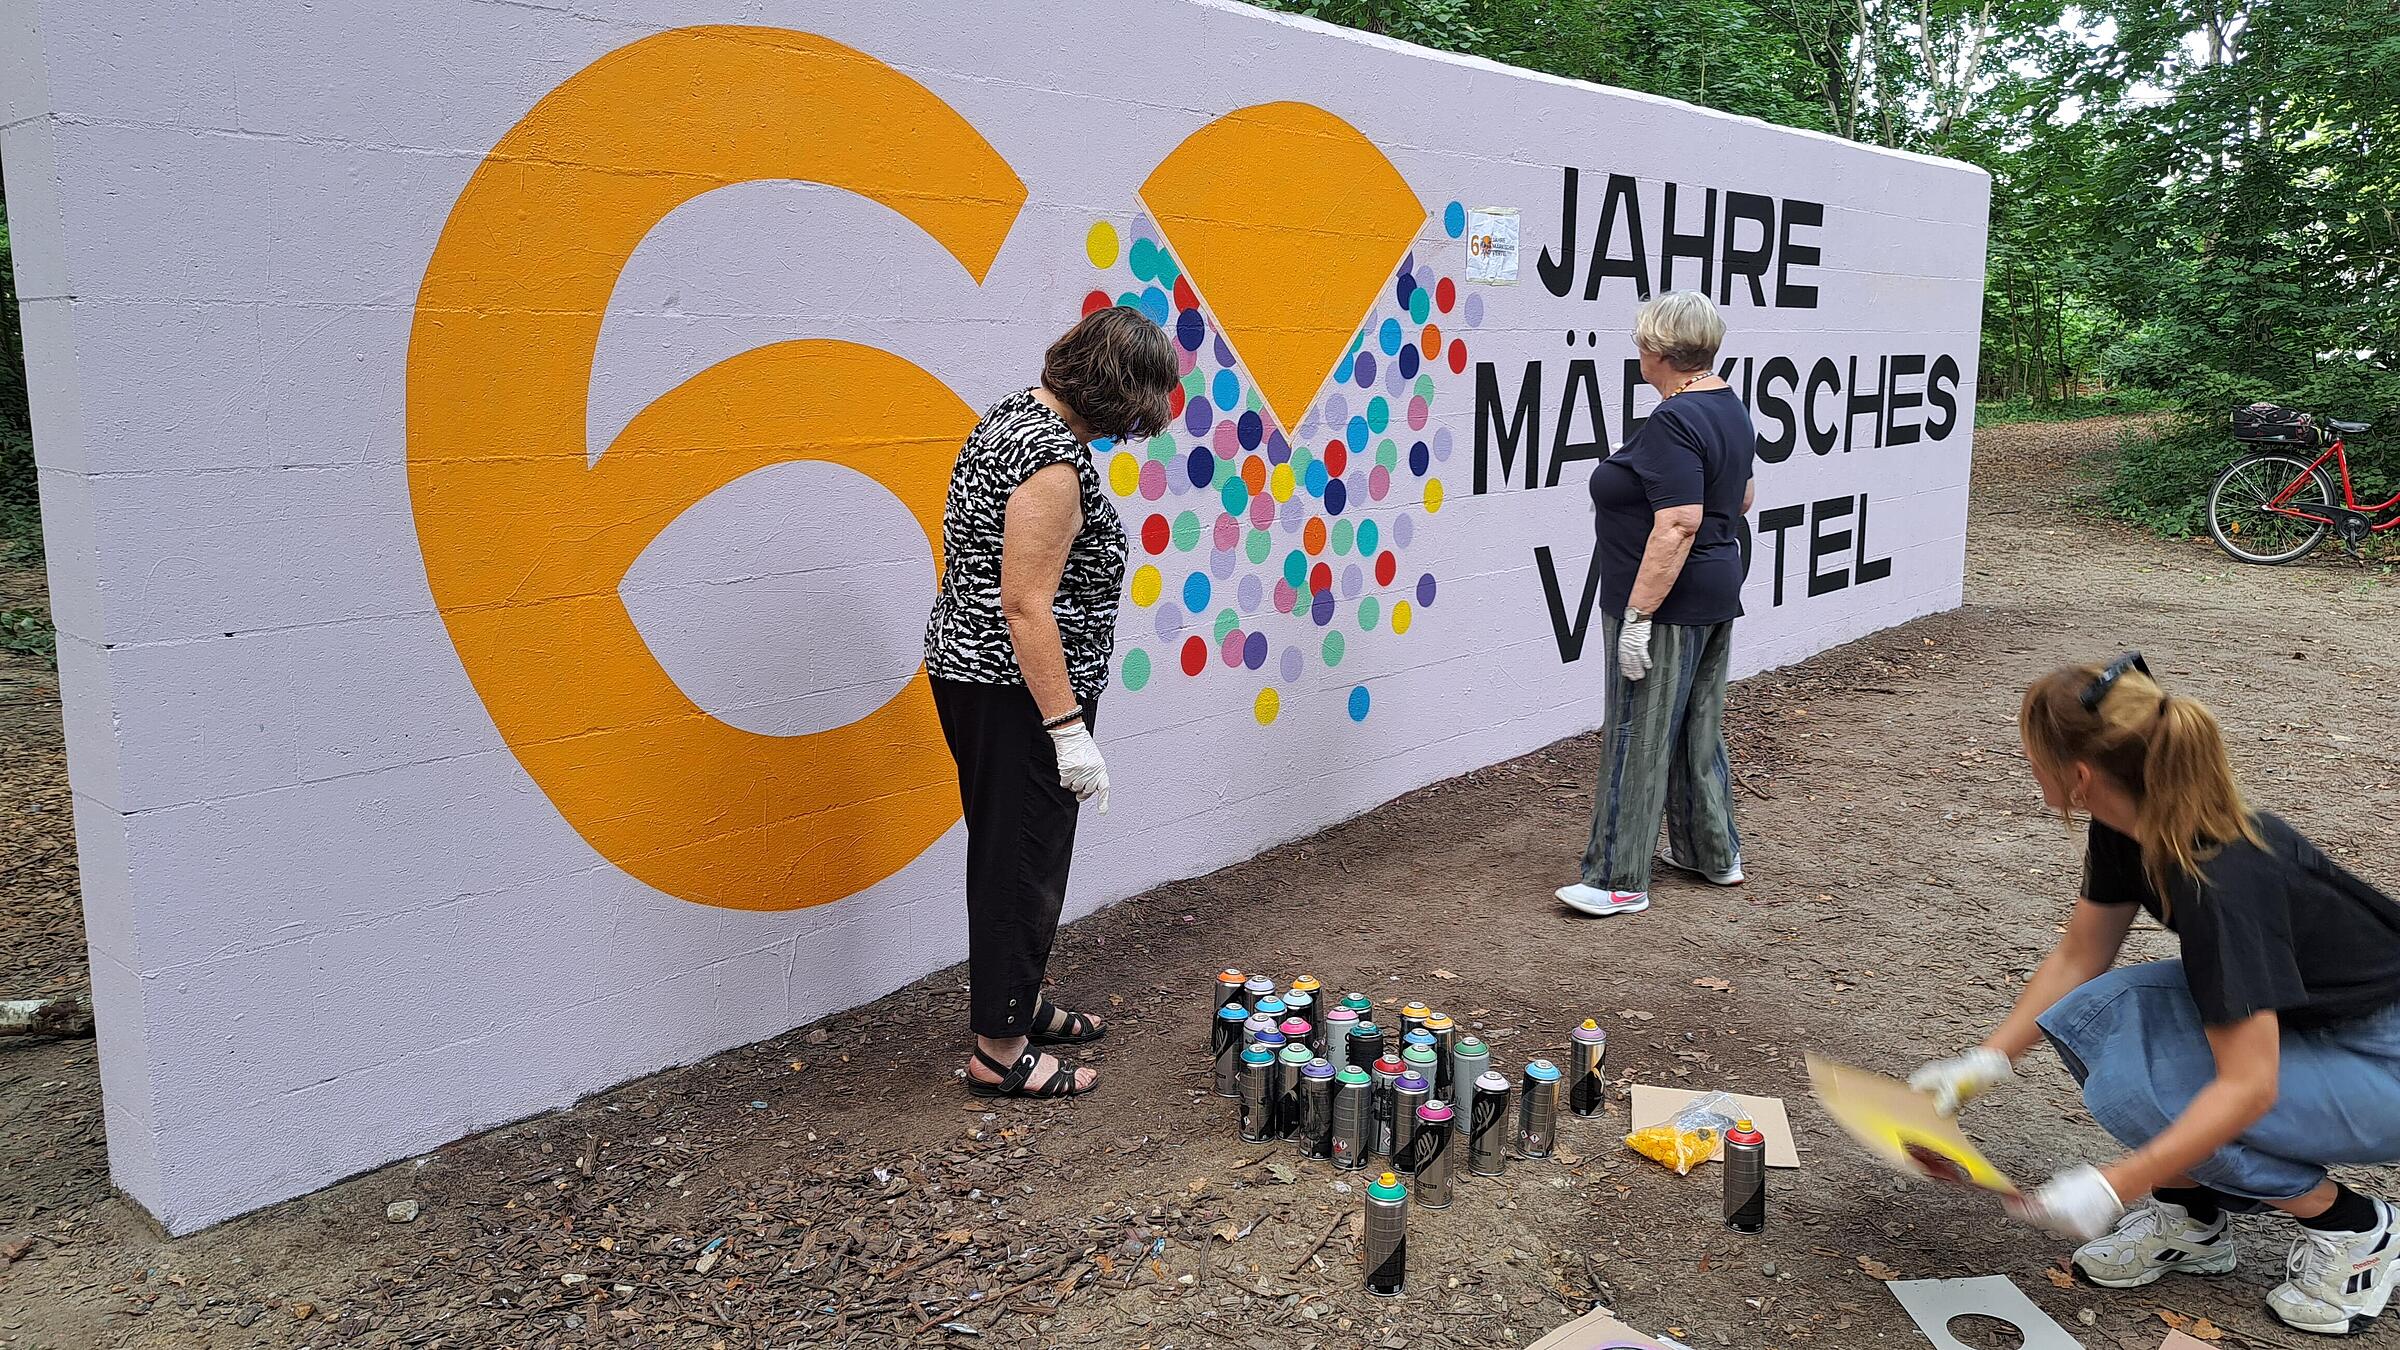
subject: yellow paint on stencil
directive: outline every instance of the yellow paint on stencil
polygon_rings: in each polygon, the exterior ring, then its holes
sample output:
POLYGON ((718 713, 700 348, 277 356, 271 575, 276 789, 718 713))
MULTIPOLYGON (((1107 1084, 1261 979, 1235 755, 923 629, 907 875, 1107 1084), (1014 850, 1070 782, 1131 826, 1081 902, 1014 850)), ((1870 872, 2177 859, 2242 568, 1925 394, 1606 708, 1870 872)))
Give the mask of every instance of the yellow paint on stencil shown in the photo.
POLYGON ((1438 514, 1442 507, 1445 496, 1443 484, 1439 479, 1428 479, 1425 489, 1425 508, 1429 514, 1438 514))
POLYGON ((1413 611, 1409 601, 1401 600, 1392 604, 1390 620, 1392 631, 1396 634, 1405 634, 1409 629, 1413 620, 1413 611))
POLYGON ((1112 490, 1120 497, 1131 497, 1138 489, 1141 460, 1131 452, 1119 451, 1109 460, 1109 479, 1112 490))
POLYGON ((887 352, 836 340, 782 341, 720 361, 657 398, 592 463, 585 444, 593 361, 610 295, 640 241, 680 205, 718 188, 762 180, 821 183, 879 203, 943 246, 980 284, 1027 200, 1024 184, 990 144, 940 98, 876 57, 816 36, 768 27, 704 26, 661 32, 610 52, 545 95, 476 168, 445 222, 419 290, 406 358, 406 438, 411 508, 433 599, 472 684, 510 750, 565 819, 601 856, 646 885, 687 901, 747 910, 793 909, 842 899, 898 872, 960 820, 956 783, 922 669, 872 713, 822 732, 776 737, 736 728, 695 705, 659 664, 619 596, 620 581, 651 542, 696 501, 762 467, 804 459, 839 464, 871 477, 909 508, 940 571, 942 507, 950 466, 977 416, 938 376, 887 352))
POLYGON ((1271 687, 1260 690, 1254 702, 1254 716, 1261 725, 1271 725, 1279 714, 1280 700, 1276 690, 1271 687))
POLYGON ((1131 595, 1137 606, 1147 608, 1157 601, 1163 589, 1163 578, 1156 566, 1144 564, 1135 571, 1131 584, 1131 595))
POLYGON ((1289 463, 1275 465, 1269 477, 1269 491, 1277 503, 1288 502, 1296 488, 1296 480, 1289 463))
POLYGON ((1094 223, 1089 231, 1085 243, 1087 256, 1093 267, 1105 269, 1113 267, 1119 255, 1119 235, 1111 222, 1104 220, 1094 223))
POLYGON ((1293 430, 1426 220, 1424 206, 1380 149, 1349 123, 1320 108, 1294 101, 1239 108, 1200 128, 1175 148, 1142 185, 1139 195, 1284 430, 1293 430))

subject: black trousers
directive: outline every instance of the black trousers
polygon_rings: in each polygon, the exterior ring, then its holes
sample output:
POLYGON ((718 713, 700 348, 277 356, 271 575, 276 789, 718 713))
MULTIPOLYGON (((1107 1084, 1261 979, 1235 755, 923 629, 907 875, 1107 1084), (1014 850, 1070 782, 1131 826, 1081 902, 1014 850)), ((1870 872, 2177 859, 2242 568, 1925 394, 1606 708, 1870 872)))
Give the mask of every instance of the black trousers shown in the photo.
MULTIPOLYGON (((1028 1034, 1036 1009, 1066 891, 1079 809, 1075 796, 1060 784, 1055 748, 1029 690, 1022 685, 986 685, 933 678, 929 681, 944 736, 956 764, 967 832, 966 904, 968 913, 971 1026, 977 1036, 1007 1040, 1028 1034)), ((1084 703, 1085 724, 1096 727, 1096 698, 1084 703)))

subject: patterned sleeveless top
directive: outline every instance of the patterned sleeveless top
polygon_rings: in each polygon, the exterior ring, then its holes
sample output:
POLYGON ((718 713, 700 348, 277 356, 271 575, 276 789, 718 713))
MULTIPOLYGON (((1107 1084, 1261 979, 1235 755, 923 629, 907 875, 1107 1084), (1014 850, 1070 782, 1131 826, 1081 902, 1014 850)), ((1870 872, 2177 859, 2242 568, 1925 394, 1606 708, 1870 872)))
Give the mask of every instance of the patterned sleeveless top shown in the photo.
POLYGON ((1000 603, 1001 561, 1005 514, 1008 497, 1034 473, 1055 463, 1074 466, 1081 484, 1082 526, 1071 545, 1054 605, 1071 682, 1078 696, 1089 701, 1106 686, 1128 553, 1123 521, 1105 495, 1091 456, 1058 414, 1025 390, 993 404, 961 448, 946 495, 943 528, 944 576, 925 632, 926 669, 935 678, 982 684, 1024 683, 1000 603))

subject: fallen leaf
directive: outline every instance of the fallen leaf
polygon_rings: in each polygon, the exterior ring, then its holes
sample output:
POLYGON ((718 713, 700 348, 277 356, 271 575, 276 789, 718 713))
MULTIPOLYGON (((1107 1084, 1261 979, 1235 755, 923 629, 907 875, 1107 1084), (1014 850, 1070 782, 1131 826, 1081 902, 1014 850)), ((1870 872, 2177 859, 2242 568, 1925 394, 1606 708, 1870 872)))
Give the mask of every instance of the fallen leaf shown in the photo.
POLYGON ((295 1320, 304 1321, 309 1319, 315 1311, 314 1304, 302 1302, 292 1305, 290 1311, 295 1320))
POLYGON ((1445 980, 1455 980, 1459 978, 1454 972, 1439 968, 1434 968, 1430 973, 1433 977, 1445 980))
POLYGON ((1191 1181, 1188 1187, 1189 1194, 1194 1197, 1201 1195, 1207 1188, 1209 1179, 1204 1176, 1191 1181))
POLYGON ((1238 1239, 1240 1231, 1239 1225, 1229 1218, 1210 1229, 1210 1236, 1220 1239, 1230 1244, 1238 1239))
POLYGON ((1871 1257, 1861 1256, 1856 1258, 1859 1268, 1873 1279, 1888 1282, 1902 1278, 1900 1272, 1871 1257))
POLYGON ((1704 977, 1691 981, 1696 986, 1722 992, 1732 992, 1734 987, 1731 983, 1721 979, 1710 977, 1704 977))
POLYGON ((1298 1179, 1298 1174, 1292 1166, 1283 1162, 1273 1162, 1268 1165, 1268 1171, 1275 1181, 1282 1184, 1294 1184, 1298 1179))
POLYGON ((2162 1308, 2155 1310, 2156 1316, 2169 1327, 2180 1331, 2189 1324, 2189 1319, 2180 1314, 2162 1308))
POLYGON ((23 1257, 29 1252, 34 1240, 31 1236, 0 1246, 0 1264, 12 1264, 23 1257))
POLYGON ((2075 1282, 2071 1275, 2066 1272, 2055 1267, 2050 1267, 2045 1272, 2046 1276, 2053 1285, 2062 1289, 2071 1289, 2075 1287, 2075 1282))
POLYGON ((2205 1317, 2194 1318, 2191 1325, 2183 1330, 2196 1339, 2207 1341, 2215 1341, 2223 1339, 2225 1333, 2205 1317))
POLYGON ((1654 1019, 1654 1014, 1646 1011, 1628 1010, 1620 1010, 1620 1016, 1625 1019, 1646 1022, 1654 1019))
POLYGON ((1114 1272, 1114 1261, 1107 1253, 1096 1253, 1093 1258, 1094 1262, 1100 1269, 1103 1276, 1112 1276, 1114 1272))
POLYGON ((1123 995, 1112 994, 1107 997, 1109 997, 1109 1001, 1112 1006, 1122 1006, 1124 1002, 1123 995))

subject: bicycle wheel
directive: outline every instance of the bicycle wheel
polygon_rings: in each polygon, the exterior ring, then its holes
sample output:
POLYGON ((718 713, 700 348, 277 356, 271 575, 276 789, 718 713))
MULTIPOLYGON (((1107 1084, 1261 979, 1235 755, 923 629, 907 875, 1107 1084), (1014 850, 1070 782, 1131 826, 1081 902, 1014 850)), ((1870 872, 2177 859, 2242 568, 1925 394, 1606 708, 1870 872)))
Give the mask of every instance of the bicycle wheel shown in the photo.
POLYGON ((2208 498, 2208 529, 2213 540, 2224 552, 2243 562, 2267 565, 2290 563, 2306 555, 2321 543, 2328 525, 2269 508, 2269 503, 2292 488, 2280 505, 2285 508, 2332 504, 2331 482, 2309 461, 2288 453, 2268 452, 2241 459, 2224 470, 2212 484, 2208 498))

